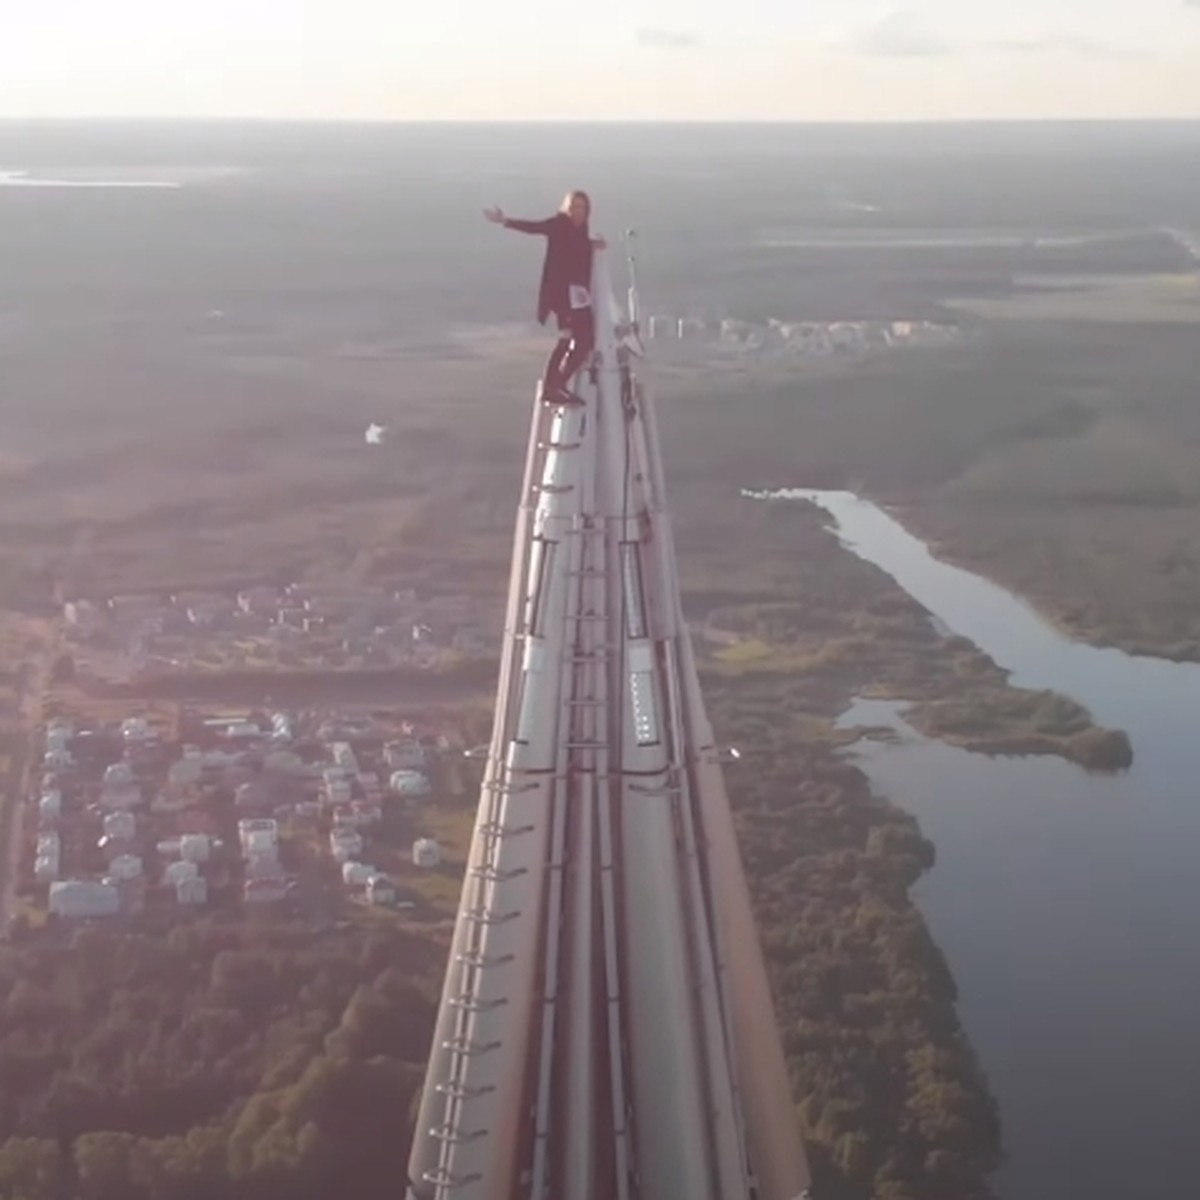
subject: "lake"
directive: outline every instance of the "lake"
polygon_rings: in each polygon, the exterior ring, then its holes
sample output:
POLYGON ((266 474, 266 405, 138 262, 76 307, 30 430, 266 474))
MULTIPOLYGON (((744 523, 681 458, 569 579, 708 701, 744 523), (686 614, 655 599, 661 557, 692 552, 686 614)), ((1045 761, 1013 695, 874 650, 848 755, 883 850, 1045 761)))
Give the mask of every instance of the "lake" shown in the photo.
POLYGON ((1126 729, 1134 745, 1134 768, 1120 776, 1098 776, 1053 758, 989 758, 925 739, 902 722, 903 705, 860 701, 841 720, 847 725, 890 723, 902 733, 898 744, 862 742, 851 753, 878 791, 915 815, 937 849, 937 864, 914 891, 960 987, 960 1014, 1001 1107, 1007 1160, 994 1182, 1004 1200, 1116 1199, 1193 1200, 1200 1192, 1194 1159, 1200 1043, 1200 668, 1090 647, 1061 636, 1019 598, 978 576, 939 561, 884 510, 849 493, 796 491, 778 495, 813 501, 828 512, 845 546, 883 569, 948 628, 971 639, 1009 671, 1018 686, 1056 689, 1087 706, 1099 723, 1126 729))

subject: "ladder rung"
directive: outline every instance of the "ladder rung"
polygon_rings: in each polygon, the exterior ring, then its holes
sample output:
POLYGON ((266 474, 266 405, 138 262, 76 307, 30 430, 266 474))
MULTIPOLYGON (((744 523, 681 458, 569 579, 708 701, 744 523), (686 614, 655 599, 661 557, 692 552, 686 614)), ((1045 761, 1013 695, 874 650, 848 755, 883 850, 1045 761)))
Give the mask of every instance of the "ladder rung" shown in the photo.
POLYGON ((476 1173, 461 1175, 455 1175, 445 1170, 438 1169, 429 1171, 423 1173, 422 1178, 423 1182, 432 1183, 435 1187, 453 1190, 463 1187, 471 1183, 481 1182, 483 1177, 476 1173))
POLYGON ((648 795, 662 796, 679 795, 683 790, 682 785, 649 786, 632 783, 628 786, 631 792, 648 795))
POLYGON ((484 1085, 473 1087, 464 1087, 451 1083, 436 1084, 435 1091, 462 1100, 472 1099, 495 1091, 495 1085, 484 1085))
POLYGON ((568 620, 579 621, 602 622, 606 622, 610 619, 606 614, 590 613, 581 613, 575 614, 568 614, 568 620))
POLYGON ((456 1038, 443 1041, 442 1048, 468 1057, 487 1054, 500 1048, 502 1044, 499 1040, 487 1043, 473 1041, 466 1039, 456 1038))
POLYGON ((496 955, 490 956, 478 954, 470 954, 464 953, 456 956, 456 961, 463 965, 482 970, 490 967, 506 965, 514 960, 515 956, 511 954, 496 955))
POLYGON ((478 1140, 488 1134, 484 1128, 465 1133, 448 1126, 444 1126, 429 1131, 429 1136, 441 1141, 453 1144, 463 1144, 478 1140))
POLYGON ((520 826, 512 825, 508 826, 495 822, 489 822, 480 827, 481 831, 488 836, 499 837, 523 835, 534 831, 535 827, 533 824, 520 826))
POLYGON ((608 746, 608 742, 596 741, 578 741, 572 742, 568 741, 566 745, 568 749, 602 749, 608 746))
POLYGON ((538 443, 538 449, 544 450, 567 451, 578 449, 583 444, 579 442, 545 441, 538 443))
POLYGON ((504 924, 521 916, 520 910, 515 910, 502 914, 495 914, 475 909, 477 910, 467 910, 465 914, 466 919, 478 925, 490 926, 504 924))
POLYGON ((474 1013, 491 1011, 508 1004, 507 998, 499 998, 495 1000, 483 1001, 474 999, 469 995, 464 994, 453 998, 448 1002, 451 1006, 461 1010, 474 1013))
POLYGON ((537 789, 538 784, 530 782, 520 784, 489 782, 484 785, 486 790, 495 795, 510 796, 537 789))
POLYGON ((575 490, 575 485, 571 484, 561 485, 554 485, 537 483, 532 486, 533 491, 549 495, 557 495, 569 493, 575 490))
POLYGON ((469 873, 475 878, 490 882, 504 882, 528 873, 527 868, 515 868, 507 870, 499 870, 489 867, 474 867, 469 873))

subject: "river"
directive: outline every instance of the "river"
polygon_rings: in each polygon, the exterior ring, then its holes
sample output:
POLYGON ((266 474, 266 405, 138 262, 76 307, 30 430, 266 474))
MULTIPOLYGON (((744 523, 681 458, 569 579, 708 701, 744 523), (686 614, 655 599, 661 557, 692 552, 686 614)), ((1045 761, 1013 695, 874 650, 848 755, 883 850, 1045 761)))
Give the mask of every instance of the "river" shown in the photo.
POLYGON ((861 742, 851 752, 876 789, 915 815, 937 850, 937 864, 914 891, 960 988, 960 1015, 1000 1104, 1007 1159, 993 1181, 1003 1200, 1194 1200, 1200 1193, 1196 1148, 1200 1090, 1200 668, 1077 644, 1054 630, 1019 598, 978 576, 939 561, 885 511, 849 493, 797 491, 780 495, 812 500, 828 512, 845 546, 885 570, 936 618, 989 653, 1020 686, 1057 689, 1087 706, 1100 724, 1126 729, 1133 743, 1134 766, 1120 776, 1097 776, 1056 758, 988 758, 926 739, 900 721, 901 705, 861 701, 842 718, 844 724, 892 724, 903 734, 898 744, 861 742))

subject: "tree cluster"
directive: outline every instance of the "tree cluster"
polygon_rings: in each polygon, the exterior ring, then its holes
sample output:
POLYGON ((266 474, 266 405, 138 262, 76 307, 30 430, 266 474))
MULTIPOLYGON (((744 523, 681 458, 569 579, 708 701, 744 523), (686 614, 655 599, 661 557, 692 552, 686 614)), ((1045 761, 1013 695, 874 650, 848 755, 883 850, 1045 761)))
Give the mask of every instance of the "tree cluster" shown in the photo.
POLYGON ((163 941, 96 928, 77 932, 69 949, 40 942, 6 950, 0 960, 0 1126, 0 1195, 6 1200, 305 1200, 376 1200, 403 1171, 408 1151, 410 1110, 424 1072, 442 955, 438 946, 394 928, 372 932, 344 929, 318 935, 298 925, 234 925, 203 921, 177 928, 163 941))
POLYGON ((765 674, 708 683, 710 708, 720 737, 740 747, 744 762, 729 775, 743 855, 774 987, 777 1013, 820 1196, 840 1200, 978 1200, 989 1195, 984 1178, 999 1162, 999 1121, 985 1079, 956 1019, 954 981, 907 890, 933 862, 934 850, 907 815, 871 793, 865 777, 824 745, 794 736, 795 711, 787 683, 765 674))

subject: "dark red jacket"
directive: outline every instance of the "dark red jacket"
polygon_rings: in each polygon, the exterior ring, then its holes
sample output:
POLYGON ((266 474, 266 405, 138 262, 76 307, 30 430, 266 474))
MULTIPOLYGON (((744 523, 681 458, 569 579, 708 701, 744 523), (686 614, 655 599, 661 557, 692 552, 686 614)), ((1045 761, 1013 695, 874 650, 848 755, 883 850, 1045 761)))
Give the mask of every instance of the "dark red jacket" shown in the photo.
POLYGON ((547 245, 538 297, 537 318, 543 325, 553 312, 564 319, 569 310, 569 284, 578 284, 590 288, 593 252, 588 226, 577 227, 566 213, 559 213, 549 219, 538 221, 505 219, 505 227, 519 232, 546 236, 547 245))

